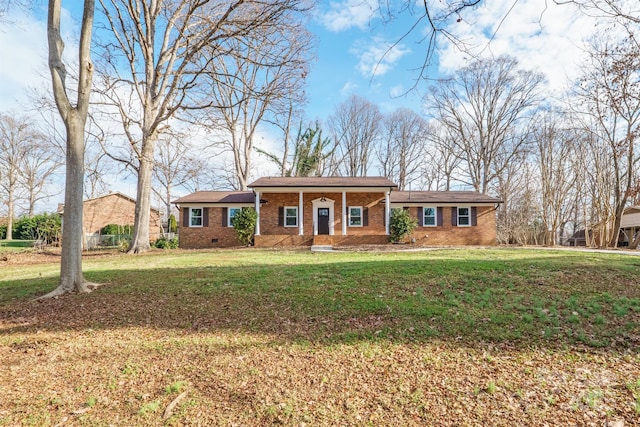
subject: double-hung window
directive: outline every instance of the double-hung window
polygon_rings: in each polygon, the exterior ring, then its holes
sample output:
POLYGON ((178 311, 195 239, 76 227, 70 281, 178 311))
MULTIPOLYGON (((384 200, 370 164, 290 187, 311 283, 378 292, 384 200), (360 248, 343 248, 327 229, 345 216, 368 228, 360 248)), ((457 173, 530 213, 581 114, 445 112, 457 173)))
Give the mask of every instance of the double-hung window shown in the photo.
POLYGON ((471 215, 470 208, 468 207, 459 207, 458 206, 457 211, 458 226, 470 226, 471 224, 471 215))
POLYGON ((362 227, 363 225, 363 217, 362 213, 363 211, 362 207, 349 207, 349 226, 352 227, 362 227))
POLYGON ((203 225, 203 209, 201 208, 190 208, 189 214, 189 221, 190 227, 202 227, 203 225))
POLYGON ((284 207, 284 226, 287 227, 297 227, 298 225, 298 208, 296 207, 284 207))
POLYGON ((428 227, 433 227, 437 226, 437 208, 435 207, 425 206, 423 209, 423 226, 428 227))
POLYGON ((237 213, 238 214, 241 210, 243 208, 228 208, 227 213, 228 211, 228 222, 227 220, 228 227, 233 227, 233 220, 237 213))

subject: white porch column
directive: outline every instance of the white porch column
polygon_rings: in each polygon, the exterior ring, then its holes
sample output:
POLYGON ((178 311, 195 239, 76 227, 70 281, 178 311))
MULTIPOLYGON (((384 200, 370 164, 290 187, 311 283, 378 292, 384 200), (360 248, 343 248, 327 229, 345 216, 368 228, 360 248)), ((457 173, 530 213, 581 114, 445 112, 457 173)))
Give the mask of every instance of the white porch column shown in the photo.
POLYGON ((385 214, 386 222, 385 220, 386 228, 386 235, 390 235, 390 192, 386 192, 385 197, 385 214))
POLYGON ((299 205, 298 209, 299 215, 299 222, 298 220, 299 226, 299 235, 304 235, 303 228, 304 219, 303 204, 303 193, 301 190, 299 193, 299 205))
POLYGON ((347 234, 347 214, 346 197, 346 193, 344 190, 342 193, 342 222, 341 220, 342 226, 342 235, 346 236, 347 234))
POLYGON ((260 235, 260 193, 259 191, 255 191, 255 208, 257 216, 255 230, 255 235, 260 235))

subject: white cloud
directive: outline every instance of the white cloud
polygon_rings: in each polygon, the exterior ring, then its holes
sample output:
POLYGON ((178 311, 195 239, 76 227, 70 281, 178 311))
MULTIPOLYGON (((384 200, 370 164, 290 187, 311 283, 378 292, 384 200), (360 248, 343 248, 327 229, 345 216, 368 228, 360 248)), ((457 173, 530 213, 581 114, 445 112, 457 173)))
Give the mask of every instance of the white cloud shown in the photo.
POLYGON ((401 83, 390 88, 389 93, 389 95, 393 98, 397 98, 402 96, 406 94, 407 90, 401 83))
POLYGON ((347 81, 340 90, 340 95, 344 97, 344 96, 348 96, 355 92, 358 87, 358 85, 353 82, 349 81, 347 81))
POLYGON ((548 77, 550 91, 557 92, 564 88, 567 80, 575 77, 581 60, 583 40, 594 32, 594 20, 579 13, 571 6, 561 6, 551 3, 546 7, 537 0, 527 0, 519 1, 511 12, 505 17, 506 12, 512 4, 512 0, 502 0, 486 3, 463 16, 463 22, 451 24, 450 31, 467 44, 468 49, 464 52, 449 42, 440 53, 440 72, 448 73, 467 64, 475 57, 483 57, 509 55, 517 58, 522 68, 543 72, 548 77))
POLYGON ((318 19, 322 25, 330 31, 337 32, 343 31, 355 27, 361 30, 366 30, 371 20, 377 13, 377 0, 347 0, 340 2, 330 2, 329 10, 319 15, 318 19))
POLYGON ((0 23, 0 56, 3 64, 0 68, 0 110, 19 110, 18 104, 25 101, 26 95, 25 88, 36 85, 41 86, 48 76, 48 71, 46 61, 47 55, 46 42, 47 38, 45 24, 30 17, 20 14, 16 7, 15 13, 6 17, 6 20, 0 23))
POLYGON ((354 46, 350 51, 359 57, 359 61, 356 67, 362 76, 368 79, 381 76, 389 72, 402 57, 411 53, 410 49, 401 44, 392 45, 378 37, 374 37, 368 44, 354 46))

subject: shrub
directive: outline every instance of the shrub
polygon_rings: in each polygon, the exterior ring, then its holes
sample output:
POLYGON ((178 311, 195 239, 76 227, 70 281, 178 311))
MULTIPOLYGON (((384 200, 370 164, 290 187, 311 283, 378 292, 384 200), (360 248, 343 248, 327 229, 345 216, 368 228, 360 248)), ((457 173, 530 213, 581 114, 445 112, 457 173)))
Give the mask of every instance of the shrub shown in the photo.
POLYGON ((57 244, 60 239, 62 224, 61 218, 59 214, 42 213, 31 217, 22 217, 14 223, 13 232, 13 238, 19 240, 38 240, 48 245, 57 244))
POLYGON ((168 228, 170 233, 176 233, 177 231, 177 223, 176 218, 174 214, 171 214, 168 219, 168 228))
POLYGON ((233 226, 241 243, 245 245, 251 245, 253 241, 257 219, 257 214, 254 208, 242 208, 234 217, 232 221, 233 226))
POLYGON ((400 242, 410 235, 413 230, 417 227, 418 223, 417 219, 411 216, 407 210, 403 209, 394 209, 390 221, 390 233, 389 240, 395 243, 400 242))
POLYGON ((163 249, 174 249, 178 248, 178 239, 176 238, 167 239, 166 237, 161 237, 155 241, 154 245, 156 248, 163 249))
POLYGON ((133 235, 134 225, 130 224, 125 225, 117 224, 109 224, 100 229, 100 234, 105 235, 133 235))

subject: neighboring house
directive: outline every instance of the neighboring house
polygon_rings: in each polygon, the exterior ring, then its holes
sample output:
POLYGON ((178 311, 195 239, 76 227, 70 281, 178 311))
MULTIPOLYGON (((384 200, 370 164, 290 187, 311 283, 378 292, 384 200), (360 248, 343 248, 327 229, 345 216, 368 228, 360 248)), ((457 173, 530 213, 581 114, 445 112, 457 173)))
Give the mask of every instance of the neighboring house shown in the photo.
POLYGON ((226 247, 240 245, 230 221, 243 206, 256 208, 258 219, 254 242, 257 247, 335 245, 382 244, 389 242, 389 218, 393 209, 404 208, 417 218, 419 225, 412 234, 411 241, 419 245, 496 245, 496 209, 501 200, 474 192, 457 191, 443 192, 401 192, 393 182, 381 177, 318 177, 308 178, 286 177, 266 177, 257 180, 248 186, 252 191, 239 192, 199 191, 173 201, 180 208, 181 220, 179 239, 181 248, 226 247))
MULTIPOLYGON (((83 201, 83 234, 85 237, 85 248, 96 247, 101 229, 107 225, 111 224, 124 225, 130 225, 134 224, 135 214, 135 199, 118 192, 112 193, 83 201)), ((161 226, 161 219, 160 210, 152 208, 150 214, 149 236, 152 241, 156 240, 162 231, 161 226)), ((59 205, 58 212, 63 214, 64 205, 59 205)))
POLYGON ((633 245, 634 239, 637 238, 637 233, 640 232, 640 206, 632 206, 625 209, 621 218, 619 239, 618 240, 618 246, 626 246, 633 245))

